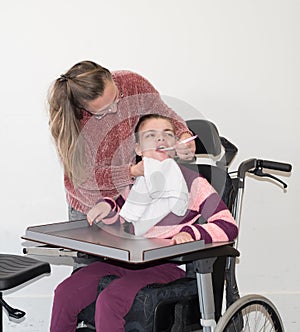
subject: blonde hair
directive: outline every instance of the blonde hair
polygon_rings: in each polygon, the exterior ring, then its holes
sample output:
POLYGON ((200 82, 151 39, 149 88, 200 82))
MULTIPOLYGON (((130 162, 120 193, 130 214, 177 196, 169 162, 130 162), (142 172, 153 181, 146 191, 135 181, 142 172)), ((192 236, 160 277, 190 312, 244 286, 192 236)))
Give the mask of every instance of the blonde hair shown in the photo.
POLYGON ((86 103, 95 99, 103 94, 107 82, 112 80, 111 73, 105 68, 91 61, 83 61, 76 64, 64 74, 59 77, 50 88, 48 96, 49 110, 49 124, 51 133, 53 137, 67 177, 72 181, 80 179, 84 171, 85 162, 84 147, 78 140, 81 129, 81 125, 80 121, 82 118, 86 103))

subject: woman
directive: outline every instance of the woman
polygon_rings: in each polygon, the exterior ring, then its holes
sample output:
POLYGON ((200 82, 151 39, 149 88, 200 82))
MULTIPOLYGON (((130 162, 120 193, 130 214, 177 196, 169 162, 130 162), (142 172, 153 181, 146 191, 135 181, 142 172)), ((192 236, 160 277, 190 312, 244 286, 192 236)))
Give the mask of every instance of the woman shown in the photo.
MULTIPOLYGON (((64 74, 54 82, 49 94, 50 128, 60 157, 64 168, 66 196, 69 207, 69 220, 83 219, 92 208, 97 210, 97 205, 101 198, 106 196, 115 198, 138 176, 143 175, 143 162, 135 163, 134 146, 134 129, 141 115, 151 113, 158 113, 174 119, 176 134, 181 141, 191 135, 183 120, 163 102, 154 87, 145 79, 139 75, 128 71, 111 72, 105 68, 91 61, 83 61, 76 64, 64 74)), ((179 158, 190 161, 194 156, 195 147, 194 142, 178 145, 176 152, 179 158)))

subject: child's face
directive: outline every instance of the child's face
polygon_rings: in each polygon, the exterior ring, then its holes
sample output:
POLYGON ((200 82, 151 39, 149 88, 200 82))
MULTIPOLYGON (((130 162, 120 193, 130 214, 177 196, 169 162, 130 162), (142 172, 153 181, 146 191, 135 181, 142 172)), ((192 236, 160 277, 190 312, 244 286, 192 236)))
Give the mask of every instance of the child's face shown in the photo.
POLYGON ((159 148, 172 147, 176 144, 176 139, 173 126, 168 120, 164 119, 154 119, 147 119, 141 126, 138 133, 139 137, 139 142, 136 146, 136 153, 145 157, 154 158, 154 159, 163 160, 170 157, 174 158, 175 154, 175 150, 165 151, 159 151, 159 148))

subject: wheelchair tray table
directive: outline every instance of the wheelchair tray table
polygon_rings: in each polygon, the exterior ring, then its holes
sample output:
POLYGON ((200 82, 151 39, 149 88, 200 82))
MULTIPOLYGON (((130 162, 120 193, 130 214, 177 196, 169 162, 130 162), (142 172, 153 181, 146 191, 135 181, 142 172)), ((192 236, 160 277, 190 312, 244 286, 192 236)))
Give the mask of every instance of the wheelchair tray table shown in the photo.
POLYGON ((69 221, 28 227, 23 237, 23 239, 63 248, 77 251, 130 263, 141 263, 148 262, 170 257, 175 257, 180 255, 227 244, 228 242, 212 244, 204 244, 203 240, 196 241, 175 245, 171 244, 169 239, 147 239, 139 237, 134 237, 126 233, 121 233, 112 226, 107 226, 99 227, 95 225, 89 226, 86 220, 79 220, 77 221, 69 221))

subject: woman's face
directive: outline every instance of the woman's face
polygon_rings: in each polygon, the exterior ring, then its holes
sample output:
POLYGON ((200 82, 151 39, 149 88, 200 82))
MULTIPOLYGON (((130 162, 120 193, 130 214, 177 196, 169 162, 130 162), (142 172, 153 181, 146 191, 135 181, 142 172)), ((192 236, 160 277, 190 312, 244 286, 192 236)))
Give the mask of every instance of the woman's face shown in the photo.
POLYGON ((136 153, 145 157, 154 158, 154 159, 163 160, 170 157, 174 158, 175 154, 175 150, 164 151, 160 151, 159 148, 173 147, 176 142, 176 138, 172 124, 168 120, 164 119, 156 118, 158 119, 153 118, 145 121, 141 126, 138 133, 139 137, 139 141, 136 146, 136 153))
POLYGON ((98 119, 102 118, 109 113, 114 113, 117 111, 118 107, 118 103, 120 98, 119 93, 119 91, 117 87, 113 81, 107 81, 106 85, 105 86, 103 94, 94 100, 87 103, 85 110, 94 116, 98 119))

